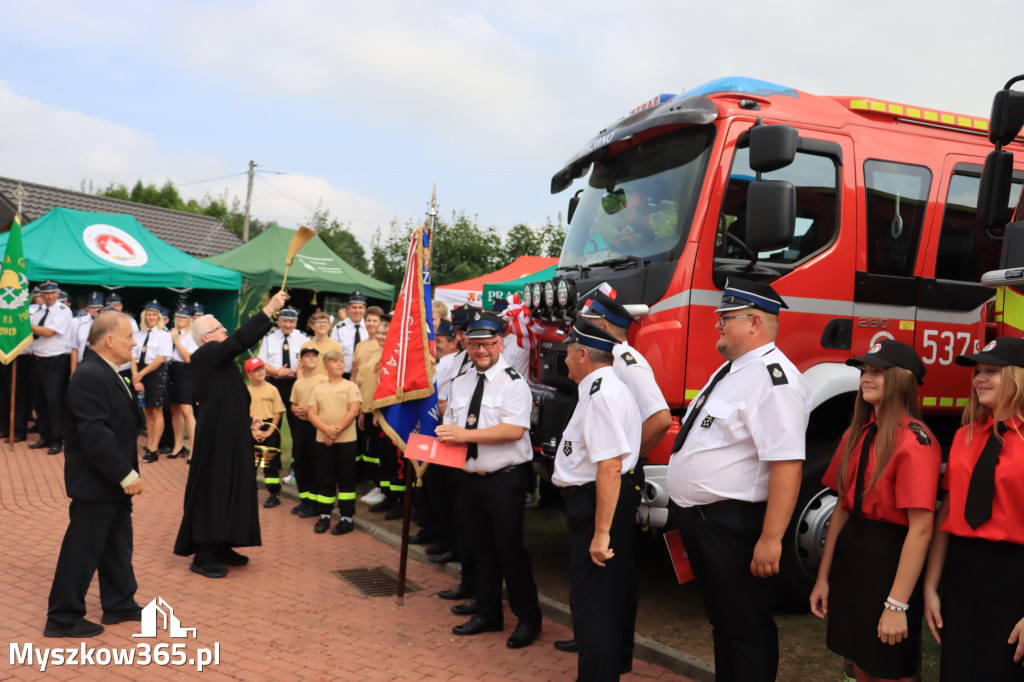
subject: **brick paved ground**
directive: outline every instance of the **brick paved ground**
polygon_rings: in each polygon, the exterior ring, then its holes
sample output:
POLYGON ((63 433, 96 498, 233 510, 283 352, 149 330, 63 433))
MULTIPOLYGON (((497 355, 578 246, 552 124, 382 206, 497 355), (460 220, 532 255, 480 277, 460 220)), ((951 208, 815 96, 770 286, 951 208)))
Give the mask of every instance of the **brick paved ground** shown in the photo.
MULTIPOLYGON (((334 570, 382 566, 398 570, 398 551, 360 531, 340 537, 312 533, 313 522, 289 514, 290 502, 274 510, 260 510, 264 546, 243 551, 253 559, 248 567, 232 568, 229 577, 213 581, 188 571, 189 561, 170 552, 181 516, 181 502, 187 471, 184 461, 162 459, 143 468, 144 494, 136 499, 134 510, 135 547, 134 566, 139 585, 137 599, 143 606, 158 595, 171 605, 184 627, 197 627, 197 639, 173 640, 163 631, 154 639, 133 639, 138 622, 109 626, 102 635, 85 641, 96 647, 133 647, 140 642, 161 643, 187 642, 186 650, 191 657, 197 648, 220 644, 220 664, 202 672, 180 667, 50 667, 43 673, 36 667, 11 664, 10 644, 76 648, 80 641, 42 638, 48 593, 67 519, 61 456, 49 456, 16 443, 13 453, 5 441, 0 447, 0 519, 4 533, 0 609, 0 634, 7 645, 0 663, 0 679, 76 679, 133 680, 145 678, 183 678, 261 680, 570 680, 575 678, 575 657, 554 651, 552 641, 571 637, 569 630, 545 618, 541 640, 529 648, 512 652, 504 644, 516 620, 507 610, 505 632, 466 637, 453 636, 449 629, 465 619, 447 613, 449 604, 434 595, 453 584, 453 579, 429 564, 410 559, 408 577, 422 590, 408 594, 400 608, 393 597, 365 597, 333 574, 334 570)), ((686 679, 638 659, 627 679, 686 679)), ((96 580, 87 597, 88 618, 98 621, 101 614, 96 580)))

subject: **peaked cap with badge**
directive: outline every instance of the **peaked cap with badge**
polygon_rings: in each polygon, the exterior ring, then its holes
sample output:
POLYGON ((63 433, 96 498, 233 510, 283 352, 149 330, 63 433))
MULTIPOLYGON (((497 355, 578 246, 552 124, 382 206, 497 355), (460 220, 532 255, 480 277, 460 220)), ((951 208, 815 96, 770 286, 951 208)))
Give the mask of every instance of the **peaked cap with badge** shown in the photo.
POLYGON ((720 303, 714 312, 719 313, 752 308, 775 315, 779 315, 780 309, 789 307, 771 286, 764 283, 746 280, 736 277, 729 277, 720 303))

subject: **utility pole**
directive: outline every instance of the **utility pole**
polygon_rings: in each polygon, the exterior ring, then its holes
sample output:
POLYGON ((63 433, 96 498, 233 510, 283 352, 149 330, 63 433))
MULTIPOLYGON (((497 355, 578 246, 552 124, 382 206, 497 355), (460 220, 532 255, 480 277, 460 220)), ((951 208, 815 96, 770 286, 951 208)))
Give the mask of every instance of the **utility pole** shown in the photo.
POLYGON ((252 159, 249 163, 247 195, 242 232, 242 241, 247 242, 249 238, 249 232, 250 214, 251 200, 254 176, 256 165, 252 159))

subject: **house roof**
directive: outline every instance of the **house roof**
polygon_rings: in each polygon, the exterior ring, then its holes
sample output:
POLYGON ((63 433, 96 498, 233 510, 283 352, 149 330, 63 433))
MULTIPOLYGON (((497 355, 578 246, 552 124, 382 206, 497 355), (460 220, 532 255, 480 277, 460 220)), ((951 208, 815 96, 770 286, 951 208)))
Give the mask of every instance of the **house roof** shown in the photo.
MULTIPOLYGON (((56 207, 101 213, 129 214, 158 238, 191 255, 200 258, 223 252, 241 245, 242 241, 215 218, 201 215, 28 182, 21 181, 26 194, 22 203, 22 215, 25 225, 41 217, 56 207)), ((17 205, 14 193, 19 183, 17 179, 0 177, 0 229, 7 230, 11 225, 17 205)))

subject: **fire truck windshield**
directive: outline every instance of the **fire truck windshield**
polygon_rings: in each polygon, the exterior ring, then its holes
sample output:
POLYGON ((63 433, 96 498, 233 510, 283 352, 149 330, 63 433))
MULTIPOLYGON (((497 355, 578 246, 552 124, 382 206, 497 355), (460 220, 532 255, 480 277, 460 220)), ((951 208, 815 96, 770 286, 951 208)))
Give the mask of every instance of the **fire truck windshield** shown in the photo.
POLYGON ((715 131, 712 125, 681 128, 643 141, 595 164, 568 229, 559 265, 593 267, 628 256, 654 263, 663 262, 678 256, 679 248, 687 235, 702 184, 715 131))

